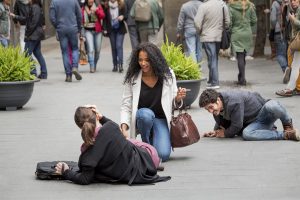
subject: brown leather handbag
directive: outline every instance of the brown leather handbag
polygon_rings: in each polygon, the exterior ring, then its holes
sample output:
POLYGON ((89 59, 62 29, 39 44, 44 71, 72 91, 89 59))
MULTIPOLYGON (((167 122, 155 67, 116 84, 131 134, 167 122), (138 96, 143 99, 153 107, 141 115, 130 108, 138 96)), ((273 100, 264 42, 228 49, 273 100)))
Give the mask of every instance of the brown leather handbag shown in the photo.
POLYGON ((186 108, 183 110, 185 110, 183 113, 182 104, 181 102, 181 106, 177 107, 177 106, 174 99, 174 103, 172 107, 172 118, 170 123, 171 125, 171 131, 170 129, 171 137, 171 144, 173 148, 184 147, 190 145, 199 141, 200 140, 200 136, 198 130, 191 117, 187 112, 186 108), (179 110, 179 113, 175 118, 174 113, 175 108, 179 110))

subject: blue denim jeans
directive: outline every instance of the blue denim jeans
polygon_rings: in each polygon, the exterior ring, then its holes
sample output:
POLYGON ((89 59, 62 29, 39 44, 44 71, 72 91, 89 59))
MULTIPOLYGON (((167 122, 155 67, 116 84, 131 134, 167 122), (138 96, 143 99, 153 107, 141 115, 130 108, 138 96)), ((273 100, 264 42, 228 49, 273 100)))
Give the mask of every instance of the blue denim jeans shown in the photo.
POLYGON ((9 43, 9 40, 5 38, 0 37, 0 44, 4 47, 8 47, 9 43))
POLYGON ((171 152, 171 148, 170 133, 168 127, 168 123, 166 119, 163 119, 155 118, 155 115, 151 109, 146 108, 142 108, 137 111, 136 118, 136 124, 138 132, 141 134, 142 140, 142 141, 147 143, 153 145, 156 149, 160 158, 161 158, 163 162, 168 160, 170 156, 171 152))
POLYGON ((100 32, 97 33, 96 31, 85 30, 86 43, 87 45, 88 60, 91 68, 96 68, 98 60, 99 60, 101 48, 102 40, 102 33, 100 32))
MULTIPOLYGON (((46 63, 41 51, 41 41, 39 40, 28 40, 30 41, 25 41, 25 52, 26 52, 28 56, 32 56, 32 53, 36 58, 40 66, 41 74, 43 77, 47 77, 47 70, 46 63)), ((36 67, 34 67, 34 68, 31 72, 31 74, 37 75, 36 67)))
POLYGON ((288 66, 287 59, 287 45, 282 36, 280 35, 282 34, 277 34, 274 36, 274 40, 276 48, 276 54, 277 60, 283 72, 284 72, 287 66, 288 66))
POLYGON ((75 30, 74 32, 70 31, 71 32, 58 32, 58 36, 60 44, 60 46, 62 54, 63 62, 66 75, 72 75, 72 68, 78 68, 79 55, 78 42, 78 34, 75 30), (68 51, 69 45, 70 45, 72 52, 72 64, 70 61, 68 51))
POLYGON ((290 116, 288 115, 286 110, 278 101, 274 100, 269 100, 261 109, 258 115, 256 120, 247 126, 243 131, 243 138, 246 140, 279 140, 284 139, 284 135, 283 131, 278 131, 273 129, 275 121, 279 118, 281 120, 282 124, 286 124, 290 122, 291 120, 290 116))
POLYGON ((123 48, 124 34, 119 33, 118 31, 113 30, 110 34, 109 36, 110 40, 112 53, 113 61, 113 65, 116 66, 118 65, 116 64, 123 64, 123 48))
POLYGON ((219 85, 218 66, 218 56, 220 48, 220 42, 203 42, 204 49, 207 55, 208 63, 209 75, 208 79, 208 83, 212 85, 213 86, 219 85))
POLYGON ((190 36, 184 38, 186 43, 188 56, 191 56, 198 64, 202 59, 202 43, 200 41, 199 35, 197 34, 193 35, 190 36))

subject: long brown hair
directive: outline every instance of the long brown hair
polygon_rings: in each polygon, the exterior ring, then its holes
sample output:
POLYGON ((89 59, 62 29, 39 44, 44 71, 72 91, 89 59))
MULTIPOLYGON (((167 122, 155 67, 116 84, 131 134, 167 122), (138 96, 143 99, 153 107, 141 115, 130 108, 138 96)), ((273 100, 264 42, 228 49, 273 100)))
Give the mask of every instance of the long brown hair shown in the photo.
POLYGON ((250 4, 252 3, 248 0, 232 0, 229 2, 234 4, 235 3, 241 3, 243 10, 243 18, 245 15, 246 9, 248 4, 250 4))
POLYGON ((78 107, 76 110, 74 117, 75 122, 77 125, 81 130, 81 135, 84 142, 87 146, 93 145, 94 143, 94 136, 96 125, 96 115, 90 108, 82 107, 78 107))

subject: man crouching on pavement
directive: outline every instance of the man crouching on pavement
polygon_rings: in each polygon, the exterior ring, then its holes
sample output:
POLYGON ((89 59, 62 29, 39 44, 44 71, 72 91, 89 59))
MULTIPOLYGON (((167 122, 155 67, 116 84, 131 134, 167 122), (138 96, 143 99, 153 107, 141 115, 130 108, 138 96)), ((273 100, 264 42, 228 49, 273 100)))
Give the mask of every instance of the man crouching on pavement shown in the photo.
POLYGON ((239 90, 232 90, 221 92, 212 89, 208 89, 203 91, 199 99, 199 106, 205 108, 210 113, 212 113, 216 123, 213 131, 204 134, 204 137, 232 138, 236 135, 241 135, 244 140, 253 140, 251 141, 260 140, 289 140, 300 141, 300 136, 298 130, 294 129, 291 118, 284 107, 277 101, 264 99, 259 93, 239 90), (283 131, 278 131, 276 126, 274 124, 277 119, 281 120, 283 127, 283 131))

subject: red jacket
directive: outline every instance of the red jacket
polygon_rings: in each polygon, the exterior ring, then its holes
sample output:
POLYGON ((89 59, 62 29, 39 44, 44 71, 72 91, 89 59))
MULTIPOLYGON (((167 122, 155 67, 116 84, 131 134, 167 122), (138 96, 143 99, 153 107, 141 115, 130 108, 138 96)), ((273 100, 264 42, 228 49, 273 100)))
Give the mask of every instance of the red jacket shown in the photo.
MULTIPOLYGON (((105 14, 103 9, 101 5, 99 4, 96 10, 97 22, 96 20, 95 26, 95 30, 98 34, 98 32, 102 32, 103 28, 102 24, 101 23, 102 19, 106 18, 105 17, 105 14)), ((84 24, 84 18, 85 6, 83 6, 82 9, 82 24, 84 24)))

